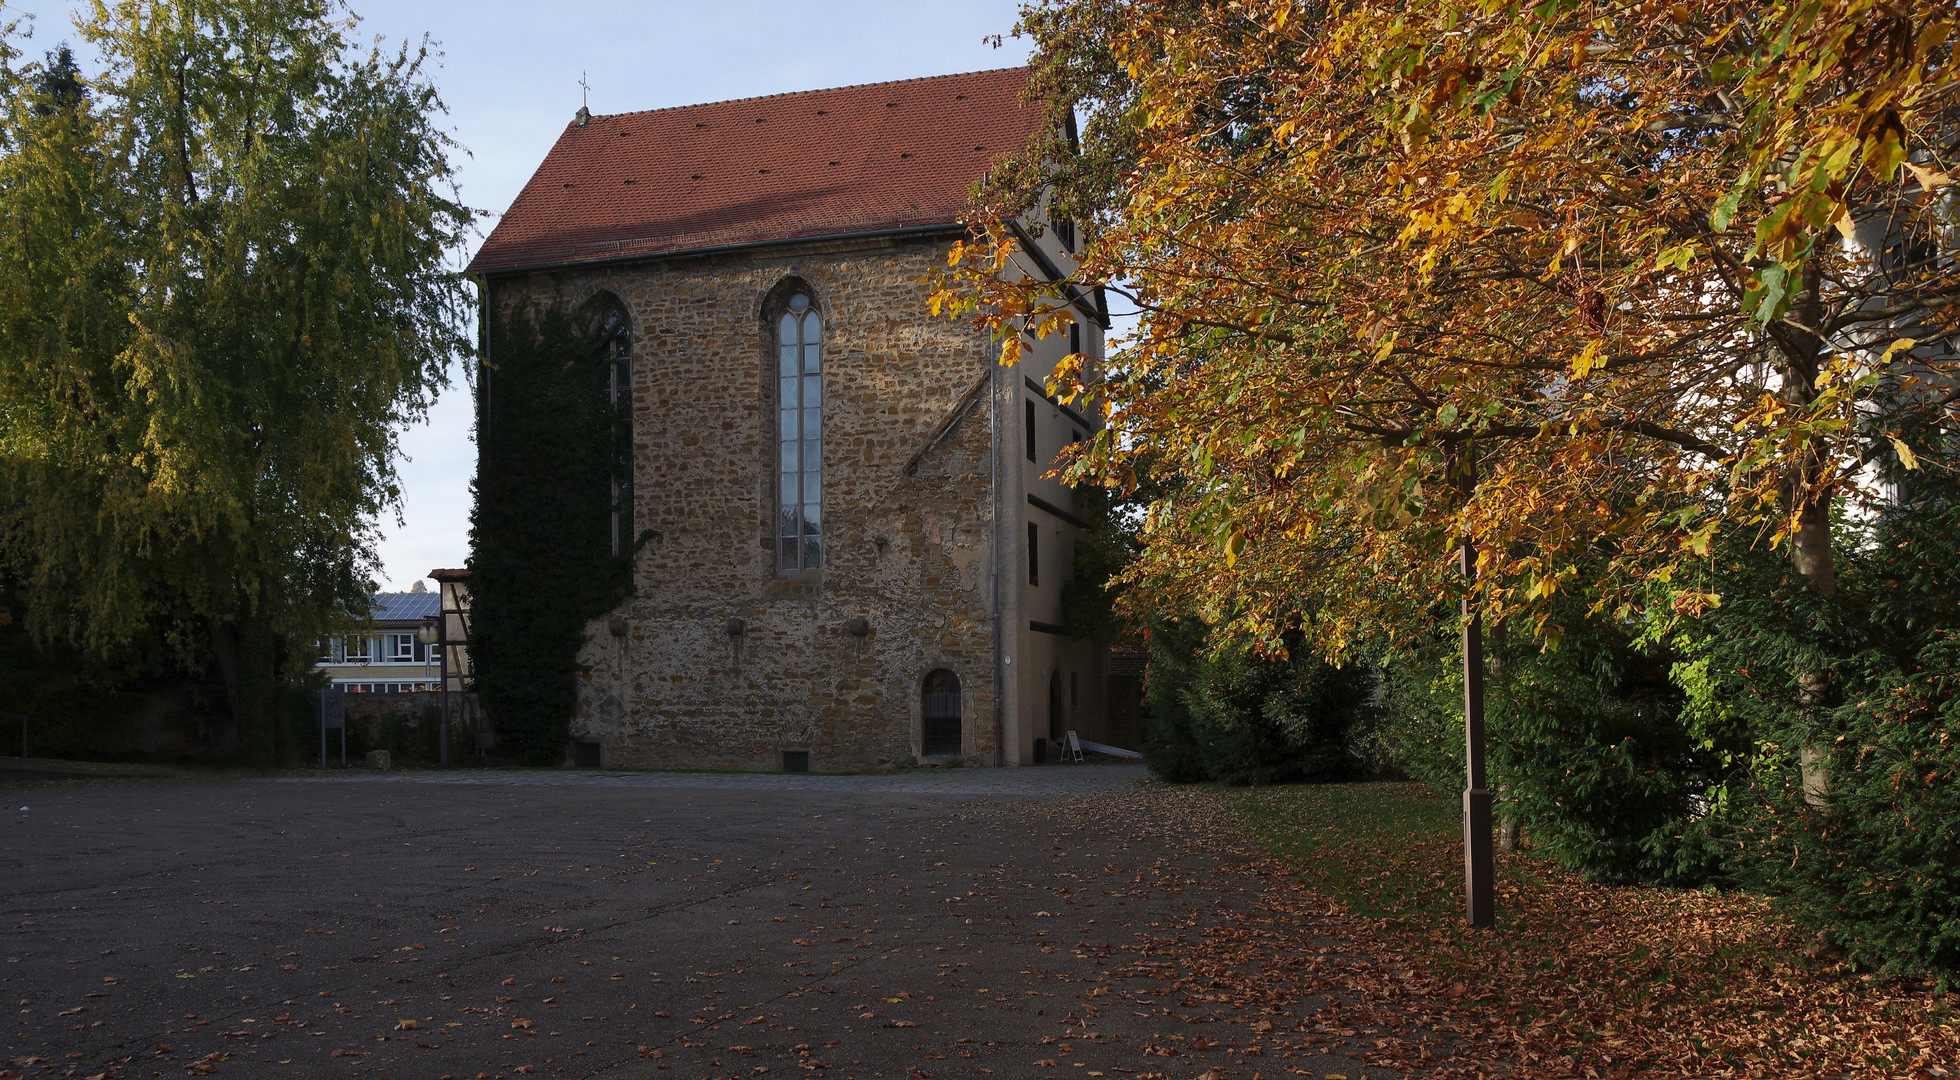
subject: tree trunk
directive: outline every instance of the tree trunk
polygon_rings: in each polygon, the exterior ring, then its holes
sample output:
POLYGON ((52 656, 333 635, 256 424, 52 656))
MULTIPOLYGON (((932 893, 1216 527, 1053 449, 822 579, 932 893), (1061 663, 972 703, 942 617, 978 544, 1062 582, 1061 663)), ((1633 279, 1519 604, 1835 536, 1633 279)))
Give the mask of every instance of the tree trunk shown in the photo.
POLYGON ((242 698, 241 672, 236 637, 232 625, 213 616, 207 616, 206 620, 214 653, 227 694, 227 701, 231 708, 235 726, 239 721, 239 708, 242 698))
MULTIPOLYGON (((1813 437, 1801 452, 1783 482, 1784 509, 1795 522, 1791 552, 1793 569, 1825 598, 1834 598, 1837 592, 1831 518, 1834 494, 1828 475, 1828 450, 1822 437, 1813 437)), ((1820 329, 1822 322, 1821 276, 1814 266, 1806 268, 1802 287, 1789 312, 1786 325, 1772 335, 1784 357, 1782 394, 1785 400, 1797 408, 1807 408, 1818 395, 1817 381, 1826 344, 1820 329)), ((1829 781, 1827 752, 1813 741, 1800 748, 1801 789, 1806 803, 1820 809, 1827 805, 1829 781)), ((1830 690, 1828 672, 1817 670, 1798 674, 1797 708, 1806 728, 1814 731, 1830 690)))

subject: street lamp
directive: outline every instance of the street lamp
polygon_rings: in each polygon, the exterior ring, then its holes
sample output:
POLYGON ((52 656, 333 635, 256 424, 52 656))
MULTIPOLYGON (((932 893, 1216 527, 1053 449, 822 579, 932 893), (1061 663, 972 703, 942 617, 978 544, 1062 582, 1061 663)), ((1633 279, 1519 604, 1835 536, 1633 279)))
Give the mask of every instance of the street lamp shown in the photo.
MULTIPOLYGON (((1477 574, 1477 549, 1468 533, 1460 538, 1460 569, 1467 586, 1461 602, 1461 618, 1466 766, 1462 819, 1464 838, 1465 922, 1474 929, 1494 926, 1494 859, 1492 851, 1492 797, 1488 787, 1485 759, 1484 672, 1482 623, 1471 593, 1477 574)), ((1453 464, 1464 501, 1467 505, 1476 488, 1476 463, 1470 447, 1458 448, 1453 464)))

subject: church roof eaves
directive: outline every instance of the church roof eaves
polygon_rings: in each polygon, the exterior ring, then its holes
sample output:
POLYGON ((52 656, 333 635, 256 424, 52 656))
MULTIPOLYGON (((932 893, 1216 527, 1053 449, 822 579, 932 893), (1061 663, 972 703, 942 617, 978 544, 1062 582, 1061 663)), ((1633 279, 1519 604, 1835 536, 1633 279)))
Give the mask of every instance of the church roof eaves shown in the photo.
POLYGON ((479 276, 868 236, 928 233, 963 226, 969 190, 1000 154, 1024 147, 1042 120, 1041 109, 1022 100, 1028 72, 1016 68, 774 95, 593 117, 585 125, 570 124, 471 262, 467 272, 479 276))
POLYGON ((468 273, 485 276, 522 274, 572 266, 587 267, 686 258, 699 258, 736 251, 885 238, 898 238, 964 232, 966 227, 963 222, 950 220, 931 224, 882 229, 838 232, 741 241, 720 244, 663 248, 632 249, 624 253, 557 259, 541 263, 484 268, 472 266, 468 273))

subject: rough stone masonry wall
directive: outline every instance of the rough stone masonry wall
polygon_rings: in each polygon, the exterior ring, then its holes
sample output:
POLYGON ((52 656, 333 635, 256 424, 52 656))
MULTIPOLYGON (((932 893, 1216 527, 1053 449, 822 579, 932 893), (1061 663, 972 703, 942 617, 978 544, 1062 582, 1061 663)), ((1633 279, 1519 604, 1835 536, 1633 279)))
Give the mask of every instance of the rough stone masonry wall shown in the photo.
POLYGON ((527 294, 579 303, 604 290, 622 299, 634 319, 635 529, 658 532, 638 557, 635 598, 590 626, 574 739, 600 739, 606 766, 776 770, 785 751, 806 750, 814 771, 872 769, 915 762, 919 752, 920 682, 935 667, 954 671, 962 688, 963 758, 974 765, 993 761, 989 400, 985 392, 909 477, 902 468, 990 364, 994 348, 969 326, 928 314, 926 275, 945 260, 946 242, 918 241, 762 250, 500 282, 498 303, 527 294), (824 319, 824 566, 816 581, 785 580, 775 572, 775 317, 793 279, 806 283, 824 319), (854 617, 870 624, 863 639, 846 629, 854 617), (608 629, 615 615, 627 619, 623 638, 608 629), (731 618, 746 624, 739 638, 726 632, 731 618))

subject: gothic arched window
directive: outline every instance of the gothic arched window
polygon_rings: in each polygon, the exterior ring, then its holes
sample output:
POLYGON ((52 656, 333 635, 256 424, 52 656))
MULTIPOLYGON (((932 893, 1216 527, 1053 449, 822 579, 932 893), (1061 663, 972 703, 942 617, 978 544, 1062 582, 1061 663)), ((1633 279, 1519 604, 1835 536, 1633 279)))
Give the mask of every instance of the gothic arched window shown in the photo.
POLYGON ((782 571, 813 570, 821 567, 821 468, 822 422, 821 321, 809 295, 799 291, 791 296, 777 326, 779 399, 779 490, 778 569, 782 571))
POLYGON ((608 401, 613 411, 617 461, 611 480, 611 515, 610 530, 612 555, 619 556, 630 546, 633 523, 632 454, 632 337, 630 323, 623 309, 613 301, 599 315, 601 335, 606 344, 608 401))

